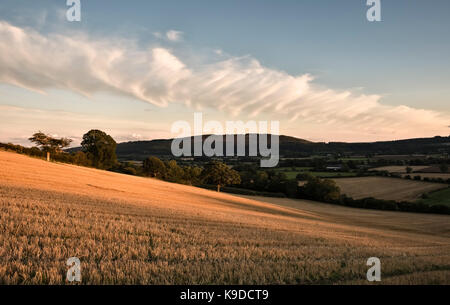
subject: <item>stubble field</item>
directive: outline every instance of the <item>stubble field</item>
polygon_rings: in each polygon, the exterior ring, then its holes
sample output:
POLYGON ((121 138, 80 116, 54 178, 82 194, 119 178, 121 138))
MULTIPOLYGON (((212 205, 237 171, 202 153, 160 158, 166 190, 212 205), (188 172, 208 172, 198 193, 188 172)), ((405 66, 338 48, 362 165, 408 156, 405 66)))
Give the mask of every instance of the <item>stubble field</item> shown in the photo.
POLYGON ((62 164, 50 163, 16 154, 0 151, 0 284, 66 284, 66 259, 74 256, 81 259, 82 284, 305 284, 366 284, 367 259, 373 256, 380 257, 382 264, 382 284, 450 284, 450 217, 445 215, 432 215, 353 209, 312 202, 281 199, 276 202, 263 202, 265 198, 244 198, 171 183, 62 164))
POLYGON ((333 179, 339 187, 342 193, 347 195, 355 199, 360 199, 370 197, 387 200, 406 201, 415 201, 420 198, 422 194, 438 190, 448 188, 447 184, 436 183, 404 179, 383 177, 357 177, 353 178, 345 178, 333 179))

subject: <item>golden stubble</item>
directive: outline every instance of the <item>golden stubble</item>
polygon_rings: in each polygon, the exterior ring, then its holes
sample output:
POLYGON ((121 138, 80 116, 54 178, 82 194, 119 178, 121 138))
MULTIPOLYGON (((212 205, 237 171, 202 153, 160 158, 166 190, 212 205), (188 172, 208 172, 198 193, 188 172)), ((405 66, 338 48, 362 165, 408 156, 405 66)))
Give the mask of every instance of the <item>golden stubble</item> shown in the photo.
POLYGON ((304 284, 365 283, 366 262, 369 257, 376 256, 382 260, 382 283, 406 284, 433 283, 448 284, 450 271, 450 216, 353 209, 307 201, 273 198, 247 198, 146 178, 130 176, 64 164, 51 163, 17 154, 0 151, 0 284, 66 284, 66 260, 73 256, 81 258, 82 284, 304 284))

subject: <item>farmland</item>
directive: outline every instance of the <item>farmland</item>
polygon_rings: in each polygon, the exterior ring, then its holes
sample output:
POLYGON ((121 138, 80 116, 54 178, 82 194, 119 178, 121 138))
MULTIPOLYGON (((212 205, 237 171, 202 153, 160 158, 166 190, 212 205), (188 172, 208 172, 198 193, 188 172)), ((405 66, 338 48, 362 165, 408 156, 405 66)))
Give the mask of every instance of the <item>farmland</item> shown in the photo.
POLYGON ((439 190, 431 193, 427 195, 427 198, 419 200, 421 202, 430 205, 435 205, 440 204, 450 206, 450 188, 446 188, 446 189, 439 190))
MULTIPOLYGON (((427 178, 435 179, 436 178, 440 178, 446 181, 446 180, 450 179, 450 174, 446 173, 411 173, 413 174, 409 174, 411 177, 416 176, 420 176, 422 179, 427 178)), ((408 174, 403 174, 400 176, 404 177, 408 175, 408 174)))
POLYGON ((379 199, 402 201, 416 201, 422 194, 441 189, 446 188, 447 184, 432 183, 410 180, 393 178, 379 177, 359 177, 355 178, 349 178, 333 179, 342 191, 340 192, 356 199, 371 197, 379 199))
POLYGON ((392 173, 406 173, 406 168, 409 167, 411 168, 413 172, 420 171, 425 169, 429 167, 430 166, 385 166, 383 167, 379 167, 371 169, 370 171, 386 171, 392 173))
POLYGON ((351 177, 356 176, 356 173, 352 172, 343 172, 321 171, 310 171, 313 169, 310 167, 297 167, 289 168, 285 167, 285 168, 281 167, 283 168, 277 168, 276 171, 284 173, 288 179, 295 179, 298 174, 301 173, 307 173, 313 176, 326 178, 339 177, 351 177))
POLYGON ((51 163, 17 154, 0 151, 0 284, 65 284, 66 259, 75 256, 81 259, 82 284, 366 284, 367 258, 375 256, 382 260, 382 284, 450 284, 450 222, 448 216, 353 209, 308 201, 270 198, 245 198, 152 179, 125 175, 65 164, 51 163))

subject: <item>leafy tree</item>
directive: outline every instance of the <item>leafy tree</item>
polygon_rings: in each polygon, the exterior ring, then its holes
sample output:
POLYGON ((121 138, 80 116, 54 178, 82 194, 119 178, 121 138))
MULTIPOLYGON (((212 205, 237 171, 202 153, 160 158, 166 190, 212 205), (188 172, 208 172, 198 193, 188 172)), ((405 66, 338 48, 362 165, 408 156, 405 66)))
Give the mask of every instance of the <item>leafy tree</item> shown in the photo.
POLYGON ((442 163, 439 168, 441 169, 439 170, 443 173, 447 173, 449 171, 449 167, 448 164, 444 163, 442 163))
POLYGON ((406 166, 406 171, 408 174, 412 173, 413 169, 412 168, 408 166, 407 168, 406 166))
POLYGON ((240 176, 238 172, 232 169, 225 164, 221 162, 214 161, 206 165, 202 173, 203 179, 205 183, 217 185, 217 191, 220 192, 220 188, 227 185, 234 184, 240 184, 241 180, 240 176))
POLYGON ((166 167, 163 161, 156 157, 150 156, 152 157, 149 157, 143 161, 143 169, 144 173, 152 177, 163 178, 165 175, 166 171, 166 167))
POLYGON ((302 188, 304 195, 308 198, 315 200, 327 202, 333 201, 339 199, 340 195, 340 189, 333 180, 326 179, 322 179, 315 177, 311 177, 308 181, 302 188))
POLYGON ((39 148, 43 151, 47 153, 47 161, 50 161, 50 154, 52 153, 61 152, 63 148, 69 146, 72 141, 71 139, 65 138, 54 138, 50 136, 39 131, 29 138, 29 141, 36 143, 39 148))
POLYGON ((269 181, 269 176, 267 172, 265 171, 257 171, 255 175, 254 176, 254 185, 256 189, 258 189, 262 190, 266 189, 269 181))
POLYGON ((301 173, 297 174, 296 179, 298 181, 307 181, 313 178, 313 177, 310 173, 306 172, 305 173, 301 173))
POLYGON ((86 154, 82 151, 77 151, 77 152, 73 154, 73 163, 78 165, 85 166, 90 166, 91 164, 91 162, 86 154))
POLYGON ((99 130, 91 130, 83 136, 83 140, 81 143, 82 149, 88 156, 92 161, 94 167, 104 169, 108 169, 112 167, 117 163, 116 150, 116 143, 112 137, 104 132, 99 130))
POLYGON ((194 185, 200 184, 202 170, 203 169, 197 166, 185 166, 184 168, 183 166, 184 174, 184 178, 185 182, 189 184, 194 185))
POLYGON ((278 172, 271 170, 268 173, 269 179, 267 185, 267 191, 272 192, 284 192, 285 190, 285 184, 286 184, 288 180, 286 174, 282 172, 278 172))
POLYGON ((183 168, 180 167, 175 160, 165 161, 165 166, 166 170, 165 175, 165 179, 172 182, 179 182, 183 183, 184 173, 185 175, 183 168))

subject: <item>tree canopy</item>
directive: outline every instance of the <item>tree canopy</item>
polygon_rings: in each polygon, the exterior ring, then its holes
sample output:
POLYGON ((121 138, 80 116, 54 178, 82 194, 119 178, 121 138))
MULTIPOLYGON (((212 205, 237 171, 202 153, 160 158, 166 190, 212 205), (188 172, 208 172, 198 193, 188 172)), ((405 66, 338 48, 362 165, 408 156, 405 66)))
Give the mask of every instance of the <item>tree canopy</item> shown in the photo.
POLYGON ((166 167, 163 161, 156 157, 150 156, 152 157, 149 157, 143 161, 143 167, 144 173, 150 176, 160 178, 164 177, 164 176, 166 172, 166 167))
POLYGON ((90 130, 89 132, 83 135, 83 140, 81 143, 82 149, 88 156, 92 161, 94 167, 104 169, 108 169, 113 167, 117 163, 116 150, 117 143, 115 141, 111 136, 102 131, 98 130, 90 130))
POLYGON ((340 195, 340 189, 333 180, 325 179, 321 179, 313 176, 307 178, 307 182, 301 189, 303 193, 307 198, 319 201, 323 201, 327 202, 339 199, 340 195))
POLYGON ((61 152, 63 148, 69 146, 72 141, 71 139, 65 138, 55 138, 43 133, 39 131, 29 138, 29 142, 30 141, 36 144, 41 150, 46 152, 47 154, 47 161, 50 161, 50 154, 53 153, 57 152, 61 152))
POLYGON ((39 131, 29 138, 29 141, 36 143, 38 147, 40 147, 43 151, 50 152, 59 152, 64 148, 68 146, 69 146, 72 141, 71 139, 65 138, 55 138, 43 133, 39 131))
POLYGON ((211 184, 217 185, 217 191, 220 192, 220 188, 227 185, 234 184, 241 184, 241 178, 238 172, 232 169, 225 164, 221 162, 213 161, 205 166, 202 174, 204 182, 211 184))

